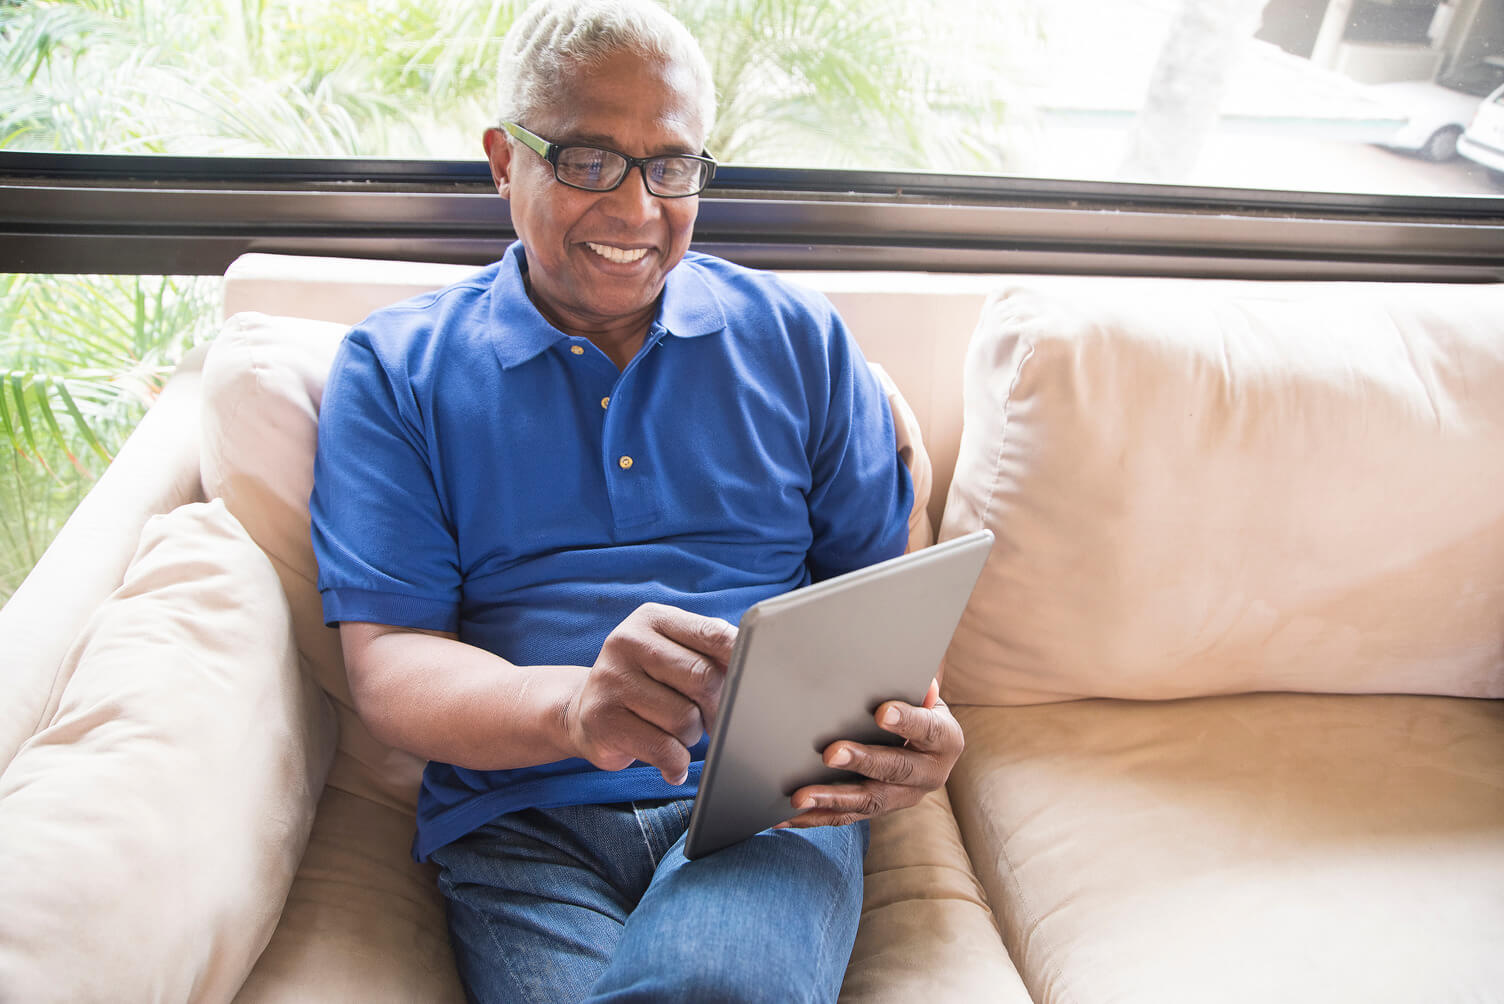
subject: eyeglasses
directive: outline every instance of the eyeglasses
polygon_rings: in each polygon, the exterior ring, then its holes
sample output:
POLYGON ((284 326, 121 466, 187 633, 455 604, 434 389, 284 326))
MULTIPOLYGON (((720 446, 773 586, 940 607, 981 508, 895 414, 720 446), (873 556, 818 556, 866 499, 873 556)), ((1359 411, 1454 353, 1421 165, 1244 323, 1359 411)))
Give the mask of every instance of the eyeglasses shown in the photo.
POLYGON ((512 122, 502 122, 501 126, 511 135, 550 163, 559 182, 567 186, 591 192, 609 192, 620 186, 634 166, 640 168, 648 192, 660 198, 682 198, 696 195, 703 191, 714 176, 716 163, 706 152, 701 155, 662 155, 643 158, 632 158, 611 150, 587 146, 563 146, 547 141, 512 122))

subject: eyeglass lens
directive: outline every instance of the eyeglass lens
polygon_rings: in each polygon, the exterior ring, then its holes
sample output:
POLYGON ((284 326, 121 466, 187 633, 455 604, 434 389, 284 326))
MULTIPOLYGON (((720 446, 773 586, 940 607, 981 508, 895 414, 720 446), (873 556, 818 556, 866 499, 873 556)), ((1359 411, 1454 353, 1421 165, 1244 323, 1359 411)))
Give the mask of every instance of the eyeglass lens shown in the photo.
MULTIPOLYGON (((624 156, 611 151, 586 147, 568 147, 560 150, 555 163, 556 176, 564 183, 587 190, 604 191, 616 187, 622 180, 630 165, 624 156)), ((648 190, 657 196, 682 196, 694 194, 703 189, 709 167, 703 161, 690 157, 666 155, 647 159, 643 164, 648 190)))

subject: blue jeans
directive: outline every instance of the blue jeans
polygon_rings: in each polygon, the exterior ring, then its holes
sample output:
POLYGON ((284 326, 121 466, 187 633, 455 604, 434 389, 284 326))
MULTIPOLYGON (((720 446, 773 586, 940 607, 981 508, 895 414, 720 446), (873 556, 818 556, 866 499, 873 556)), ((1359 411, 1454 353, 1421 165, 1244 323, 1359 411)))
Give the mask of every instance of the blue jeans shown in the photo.
POLYGON ((867 825, 769 831, 692 862, 682 852, 692 799, 519 811, 504 816, 434 853, 459 970, 471 1000, 485 1002, 672 1001, 835 1001, 854 941, 862 900, 862 862, 868 842, 867 825))

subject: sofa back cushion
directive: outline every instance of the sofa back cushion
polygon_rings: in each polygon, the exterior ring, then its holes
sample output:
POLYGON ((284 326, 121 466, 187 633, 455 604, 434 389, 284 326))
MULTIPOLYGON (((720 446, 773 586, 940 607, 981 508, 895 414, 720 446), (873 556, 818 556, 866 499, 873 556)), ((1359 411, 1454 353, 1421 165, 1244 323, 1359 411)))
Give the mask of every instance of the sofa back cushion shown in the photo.
POLYGON ((285 597, 267 560, 221 503, 190 504, 149 520, 120 586, 95 609, 64 662, 65 687, 54 710, 0 775, 0 997, 7 1001, 210 1001, 231 999, 269 941, 306 845, 332 751, 333 727, 324 698, 298 670, 285 597))
POLYGON ((964 434, 941 531, 942 540, 985 525, 997 534, 995 548, 947 656, 947 697, 959 703, 1022 704, 1094 696, 1152 699, 1253 691, 1368 692, 1504 697, 1504 286, 1377 285, 1055 277, 1011 281, 990 298, 968 352, 964 434))
POLYGON ((318 410, 326 377, 347 326, 336 323, 242 312, 226 321, 204 364, 202 474, 206 496, 221 499, 271 560, 289 600, 299 656, 304 668, 334 700, 339 724, 338 747, 328 784, 405 812, 414 812, 423 763, 374 739, 356 714, 346 678, 338 631, 324 625, 309 531, 308 501, 312 486, 318 410))
MULTIPOLYGON (((341 731, 329 785, 407 812, 415 811, 422 762, 376 741, 357 716, 346 679, 338 631, 325 626, 317 584, 317 567, 310 540, 308 502, 312 487, 318 411, 327 374, 346 329, 344 324, 243 312, 227 320, 204 365, 202 479, 207 497, 221 498, 271 560, 289 598, 298 650, 305 668, 334 699, 341 731)), ((910 549, 926 546, 934 539, 927 513, 932 468, 914 415, 887 374, 874 365, 894 415, 899 451, 915 481, 915 500, 910 520, 910 549)))

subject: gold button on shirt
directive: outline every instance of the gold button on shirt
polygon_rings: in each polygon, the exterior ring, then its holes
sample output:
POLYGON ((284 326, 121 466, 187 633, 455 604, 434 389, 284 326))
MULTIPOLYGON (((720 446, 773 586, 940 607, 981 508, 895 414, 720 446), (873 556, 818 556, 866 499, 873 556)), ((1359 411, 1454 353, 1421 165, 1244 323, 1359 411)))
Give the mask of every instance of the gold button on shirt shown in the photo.
POLYGON ((602 409, 606 409, 609 405, 610 397, 609 396, 605 397, 602 397, 600 401, 600 405, 602 409))
POLYGON ((628 470, 632 467, 634 462, 632 457, 623 455, 618 461, 620 468, 624 470, 628 470))
POLYGON ((583 346, 575 345, 570 347, 570 352, 574 355, 579 356, 584 354, 583 346))

